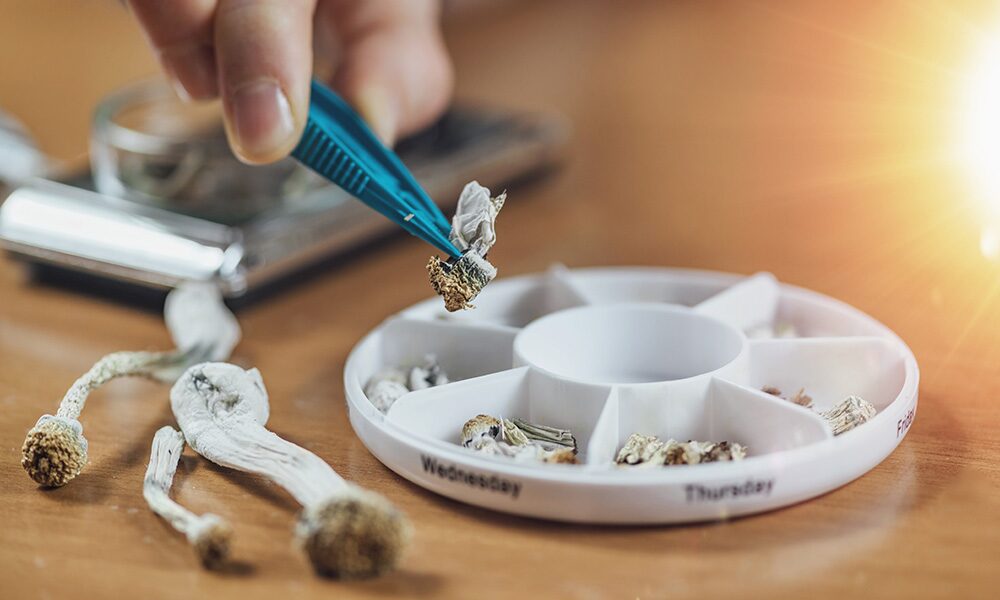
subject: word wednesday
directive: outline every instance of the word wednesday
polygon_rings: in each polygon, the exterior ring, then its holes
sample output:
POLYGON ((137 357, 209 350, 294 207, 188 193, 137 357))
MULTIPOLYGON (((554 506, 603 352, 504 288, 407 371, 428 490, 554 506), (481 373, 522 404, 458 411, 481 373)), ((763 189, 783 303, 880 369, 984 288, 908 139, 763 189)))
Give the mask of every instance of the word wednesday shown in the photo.
POLYGON ((424 472, 435 474, 442 479, 450 481, 456 481, 485 490, 506 495, 510 495, 512 499, 517 499, 522 487, 521 483, 499 477, 495 475, 489 475, 467 471, 454 465, 445 466, 432 457, 421 454, 421 461, 424 472))
POLYGON ((742 484, 738 484, 709 487, 696 484, 689 484, 685 486, 686 502, 705 501, 720 501, 755 495, 769 496, 773 488, 774 479, 766 480, 748 480, 742 484))

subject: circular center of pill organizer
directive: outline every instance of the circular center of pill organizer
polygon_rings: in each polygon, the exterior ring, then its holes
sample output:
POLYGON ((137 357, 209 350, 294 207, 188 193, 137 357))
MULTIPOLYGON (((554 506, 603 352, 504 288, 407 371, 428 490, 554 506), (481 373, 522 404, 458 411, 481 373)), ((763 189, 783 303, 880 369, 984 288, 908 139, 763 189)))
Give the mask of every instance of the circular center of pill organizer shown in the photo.
POLYGON ((745 337, 740 331, 718 320, 695 313, 684 307, 656 304, 614 304, 580 307, 555 313, 532 322, 517 335, 514 344, 514 363, 519 366, 532 366, 556 376, 581 382, 601 384, 636 384, 686 379, 716 371, 734 361, 744 349, 745 337))

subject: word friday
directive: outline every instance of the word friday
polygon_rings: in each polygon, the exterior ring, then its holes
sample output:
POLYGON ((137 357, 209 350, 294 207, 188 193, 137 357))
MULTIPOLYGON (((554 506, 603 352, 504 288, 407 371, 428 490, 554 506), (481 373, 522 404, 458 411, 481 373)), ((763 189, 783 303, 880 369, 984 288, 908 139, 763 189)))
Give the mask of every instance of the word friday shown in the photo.
POLYGON ((910 408, 907 412, 902 418, 897 421, 897 438, 907 431, 913 421, 915 415, 914 408, 910 408))

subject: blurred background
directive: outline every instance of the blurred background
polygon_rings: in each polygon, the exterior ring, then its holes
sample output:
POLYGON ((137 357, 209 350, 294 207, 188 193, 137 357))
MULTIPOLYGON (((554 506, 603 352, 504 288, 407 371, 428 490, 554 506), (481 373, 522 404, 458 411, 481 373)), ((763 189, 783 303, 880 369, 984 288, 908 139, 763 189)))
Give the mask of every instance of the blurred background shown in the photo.
MULTIPOLYGON (((885 284, 864 289, 887 296, 905 288, 924 290, 915 305, 964 313, 981 310, 997 292, 1000 199, 1000 11, 994 1, 735 2, 550 0, 453 2, 447 4, 444 28, 457 69, 458 97, 513 108, 560 112, 573 123, 574 135, 563 171, 544 185, 522 193, 512 211, 531 210, 527 233, 539 240, 536 253, 512 258, 507 273, 536 270, 557 259, 570 264, 649 263, 749 271, 772 268, 781 279, 804 284, 864 306, 882 299, 858 297, 846 292, 857 277, 882 278, 885 284), (546 237, 556 220, 574 234, 546 237), (644 253, 649 238, 659 239, 656 256, 644 253)), ((153 59, 128 11, 111 1, 0 0, 0 106, 24 122, 45 152, 61 160, 80 160, 86 151, 91 110, 105 93, 157 72, 153 59)))

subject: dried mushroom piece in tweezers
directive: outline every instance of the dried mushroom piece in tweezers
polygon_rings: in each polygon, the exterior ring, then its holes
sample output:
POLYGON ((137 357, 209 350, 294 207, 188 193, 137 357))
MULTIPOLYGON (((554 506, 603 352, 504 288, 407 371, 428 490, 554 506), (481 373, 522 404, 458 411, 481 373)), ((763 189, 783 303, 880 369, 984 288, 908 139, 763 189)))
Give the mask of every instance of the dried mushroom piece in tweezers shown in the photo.
POLYGON ((497 270, 485 257, 496 241, 495 220, 506 199, 506 192, 491 198, 490 190, 473 181, 466 185, 458 201, 449 239, 462 253, 461 257, 443 261, 433 255, 426 266, 434 291, 444 299, 446 309, 450 312, 473 308, 471 303, 487 284, 496 277, 497 270))

